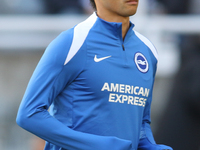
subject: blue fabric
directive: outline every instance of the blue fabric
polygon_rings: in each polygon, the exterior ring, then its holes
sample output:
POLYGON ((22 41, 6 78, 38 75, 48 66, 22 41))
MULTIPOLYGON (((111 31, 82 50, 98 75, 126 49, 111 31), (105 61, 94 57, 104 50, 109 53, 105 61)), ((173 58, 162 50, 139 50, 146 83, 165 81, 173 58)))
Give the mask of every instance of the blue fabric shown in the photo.
POLYGON ((170 147, 165 145, 154 144, 150 142, 147 138, 142 138, 144 139, 141 139, 139 143, 138 150, 174 150, 170 147))
POLYGON ((132 23, 128 32, 124 40, 122 38, 122 28, 121 23, 109 23, 99 18, 93 14, 90 18, 74 27, 60 34, 46 49, 31 78, 20 106, 17 117, 17 123, 23 128, 47 141, 45 150, 119 150, 136 150, 139 144, 147 144, 141 140, 139 142, 140 130, 144 122, 150 124, 150 110, 155 72, 156 72, 157 59, 152 52, 148 45, 138 37, 133 29, 134 25, 132 23))
POLYGON ((153 136, 150 125, 151 124, 147 123, 144 122, 141 129, 140 139, 138 147, 138 150, 174 150, 170 147, 165 145, 157 144, 156 143, 153 137, 153 136))

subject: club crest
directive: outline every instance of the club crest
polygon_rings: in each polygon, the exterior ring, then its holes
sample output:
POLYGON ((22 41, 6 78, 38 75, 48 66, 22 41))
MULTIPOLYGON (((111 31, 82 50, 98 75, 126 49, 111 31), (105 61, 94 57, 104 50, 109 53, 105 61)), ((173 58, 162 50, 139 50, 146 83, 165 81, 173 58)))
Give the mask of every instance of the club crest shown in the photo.
POLYGON ((139 71, 143 72, 141 73, 146 73, 148 71, 149 67, 148 61, 147 60, 145 56, 141 53, 137 52, 135 55, 135 56, 134 60, 137 67, 139 71))

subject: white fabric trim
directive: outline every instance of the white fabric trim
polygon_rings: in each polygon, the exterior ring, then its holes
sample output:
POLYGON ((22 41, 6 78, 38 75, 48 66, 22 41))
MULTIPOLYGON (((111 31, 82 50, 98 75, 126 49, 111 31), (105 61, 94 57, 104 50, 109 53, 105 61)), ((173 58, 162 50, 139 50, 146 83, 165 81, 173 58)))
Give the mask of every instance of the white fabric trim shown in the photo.
POLYGON ((96 13, 94 12, 89 18, 77 25, 74 29, 74 34, 72 43, 68 54, 64 64, 65 65, 71 60, 78 51, 83 44, 90 30, 96 21, 97 19, 96 13))
POLYGON ((134 31, 136 35, 140 40, 144 42, 144 44, 146 44, 150 49, 157 60, 158 60, 158 54, 156 48, 154 46, 146 37, 134 30, 134 31))

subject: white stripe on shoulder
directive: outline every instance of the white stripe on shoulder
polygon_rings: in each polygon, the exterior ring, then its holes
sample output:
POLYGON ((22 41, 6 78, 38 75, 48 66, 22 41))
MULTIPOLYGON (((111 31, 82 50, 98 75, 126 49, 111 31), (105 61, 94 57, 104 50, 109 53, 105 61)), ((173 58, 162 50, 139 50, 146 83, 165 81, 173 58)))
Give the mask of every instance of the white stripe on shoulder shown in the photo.
POLYGON ((96 13, 94 12, 89 18, 82 22, 77 25, 74 29, 74 34, 72 43, 66 59, 64 65, 66 65, 74 56, 78 51, 83 44, 90 30, 96 21, 97 19, 96 13))
POLYGON ((156 48, 154 46, 146 37, 134 30, 133 30, 138 38, 142 41, 143 41, 143 43, 147 45, 150 49, 157 60, 158 60, 158 54, 156 48))

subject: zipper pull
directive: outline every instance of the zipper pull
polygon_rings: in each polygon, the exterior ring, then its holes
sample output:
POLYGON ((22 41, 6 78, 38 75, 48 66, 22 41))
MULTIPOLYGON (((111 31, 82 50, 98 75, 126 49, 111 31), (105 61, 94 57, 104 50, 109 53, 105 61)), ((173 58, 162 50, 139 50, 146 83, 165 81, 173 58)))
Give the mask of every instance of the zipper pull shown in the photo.
POLYGON ((125 51, 125 48, 123 44, 122 45, 123 51, 125 51))

